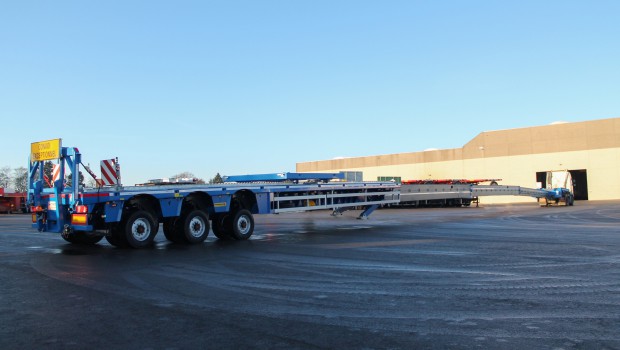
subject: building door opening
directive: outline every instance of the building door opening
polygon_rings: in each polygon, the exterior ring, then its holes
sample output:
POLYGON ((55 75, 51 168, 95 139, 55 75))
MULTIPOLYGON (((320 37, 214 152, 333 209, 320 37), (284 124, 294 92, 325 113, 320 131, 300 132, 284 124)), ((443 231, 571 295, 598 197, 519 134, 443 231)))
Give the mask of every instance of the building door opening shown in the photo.
POLYGON ((546 182, 547 172, 537 172, 536 175, 536 181, 538 185, 539 183, 540 188, 546 188, 547 186, 546 182))
MULTIPOLYGON (((578 170, 568 170, 571 175, 573 185, 574 199, 577 200, 588 200, 587 169, 580 169, 578 170)), ((547 172, 536 172, 536 182, 541 184, 541 188, 547 188, 547 172)))
POLYGON ((587 169, 581 169, 579 170, 569 170, 573 181, 573 188, 575 200, 588 200, 588 194, 587 173, 587 169))

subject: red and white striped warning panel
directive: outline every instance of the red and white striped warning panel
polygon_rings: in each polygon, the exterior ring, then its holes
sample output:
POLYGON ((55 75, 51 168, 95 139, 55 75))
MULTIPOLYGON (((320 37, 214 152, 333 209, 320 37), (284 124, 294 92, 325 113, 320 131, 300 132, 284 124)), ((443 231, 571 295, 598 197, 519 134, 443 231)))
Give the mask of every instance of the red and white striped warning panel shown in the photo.
POLYGON ((52 174, 52 182, 54 182, 60 179, 60 166, 59 164, 55 164, 53 165, 52 174))
POLYGON ((117 169, 115 159, 111 159, 107 160, 101 160, 101 179, 104 186, 113 185, 118 185, 118 180, 117 169))

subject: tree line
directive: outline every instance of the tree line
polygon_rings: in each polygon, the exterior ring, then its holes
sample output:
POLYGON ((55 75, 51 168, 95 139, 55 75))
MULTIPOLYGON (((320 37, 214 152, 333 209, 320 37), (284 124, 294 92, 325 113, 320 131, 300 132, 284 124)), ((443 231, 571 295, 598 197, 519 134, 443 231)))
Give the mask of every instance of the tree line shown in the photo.
POLYGON ((223 180, 219 172, 212 178, 207 181, 203 179, 199 178, 196 177, 193 173, 185 171, 172 176, 169 178, 186 178, 193 179, 195 184, 206 184, 204 183, 212 184, 216 184, 223 183, 223 180))
POLYGON ((0 168, 0 188, 9 188, 13 189, 17 192, 26 192, 28 185, 28 170, 24 166, 13 169, 9 166, 5 166, 0 168))
MULTIPOLYGON (((9 188, 17 192, 26 192, 28 188, 28 169, 22 166, 14 169, 8 166, 0 167, 0 188, 9 188)), ((50 160, 44 163, 44 174, 50 182, 52 180, 53 164, 50 160)), ((68 174, 66 178, 67 186, 71 186, 72 180, 72 174, 68 174)), ((79 181, 81 185, 84 185, 84 177, 80 170, 79 181)))
MULTIPOLYGON (((12 189, 16 192, 26 192, 28 188, 28 169, 22 166, 14 169, 8 166, 0 167, 0 188, 8 188, 12 189)), ((223 180, 220 174, 218 173, 212 178, 207 181, 196 177, 193 173, 185 171, 172 176, 170 178, 189 178, 194 179, 196 184, 214 184, 223 183, 223 180)), ((87 181, 80 170, 78 179, 81 186, 90 187, 96 187, 96 181, 89 176, 87 181)), ((52 177, 53 165, 52 161, 46 161, 43 168, 45 176, 51 181, 52 177)), ((72 174, 68 174, 66 178, 67 186, 71 186, 72 182, 72 174)))

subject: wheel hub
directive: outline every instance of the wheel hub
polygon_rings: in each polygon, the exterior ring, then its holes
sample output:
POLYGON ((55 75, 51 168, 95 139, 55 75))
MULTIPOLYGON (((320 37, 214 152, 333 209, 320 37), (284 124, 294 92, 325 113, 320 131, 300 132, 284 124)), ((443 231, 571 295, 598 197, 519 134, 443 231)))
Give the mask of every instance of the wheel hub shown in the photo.
POLYGON ((194 237, 200 237, 204 234, 205 228, 205 226, 203 222, 198 218, 193 218, 189 224, 190 232, 194 237))
POLYGON ((147 239, 149 236, 151 230, 150 229, 150 225, 143 219, 137 219, 132 225, 132 234, 135 239, 139 241, 143 241, 147 239))
POLYGON ((247 234, 249 230, 250 227, 248 219, 245 217, 240 217, 237 224, 238 230, 241 234, 247 234))

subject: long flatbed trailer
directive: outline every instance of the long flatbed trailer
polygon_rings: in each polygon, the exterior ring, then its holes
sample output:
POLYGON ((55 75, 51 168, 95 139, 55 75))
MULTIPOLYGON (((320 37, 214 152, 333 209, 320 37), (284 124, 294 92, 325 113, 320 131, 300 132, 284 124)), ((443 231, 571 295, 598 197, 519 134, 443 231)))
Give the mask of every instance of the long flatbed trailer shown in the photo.
POLYGON ((285 179, 273 174, 251 175, 227 178, 228 183, 211 185, 109 186, 88 189, 65 183, 65 173, 71 173, 76 179, 81 165, 81 154, 77 148, 61 147, 59 139, 33 144, 29 166, 28 202, 32 209, 32 227, 40 231, 56 232, 69 242, 79 244, 95 244, 104 238, 114 246, 138 248, 150 246, 162 223, 163 232, 167 239, 174 242, 191 244, 203 242, 211 230, 219 239, 249 239, 255 229, 253 215, 329 209, 337 212, 349 209, 361 209, 360 218, 367 218, 377 207, 400 202, 399 186, 391 182, 328 182, 334 179, 334 174, 305 174, 289 173, 285 179), (50 159, 59 159, 59 180, 53 182, 51 187, 46 187, 43 162, 50 159), (34 150, 46 150, 40 154, 34 150))

